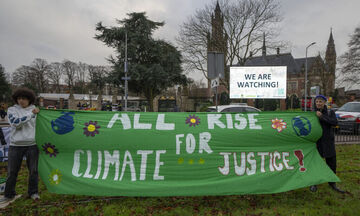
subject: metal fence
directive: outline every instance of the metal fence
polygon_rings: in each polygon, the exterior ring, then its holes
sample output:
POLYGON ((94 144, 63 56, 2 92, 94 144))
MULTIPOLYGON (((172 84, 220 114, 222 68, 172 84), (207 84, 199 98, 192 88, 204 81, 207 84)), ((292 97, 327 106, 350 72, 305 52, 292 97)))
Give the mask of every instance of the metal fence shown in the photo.
POLYGON ((359 143, 360 145, 360 123, 358 122, 345 122, 339 121, 338 124, 339 124, 335 129, 334 127, 335 139, 335 143, 338 144, 348 144, 359 143))
MULTIPOLYGON (((360 122, 339 122, 339 127, 338 125, 335 129, 334 127, 335 140, 335 143, 338 144, 360 144, 360 122)), ((10 125, 7 123, 3 123, 3 125, 0 121, 0 130, 2 125, 2 127, 5 127, 10 125)))

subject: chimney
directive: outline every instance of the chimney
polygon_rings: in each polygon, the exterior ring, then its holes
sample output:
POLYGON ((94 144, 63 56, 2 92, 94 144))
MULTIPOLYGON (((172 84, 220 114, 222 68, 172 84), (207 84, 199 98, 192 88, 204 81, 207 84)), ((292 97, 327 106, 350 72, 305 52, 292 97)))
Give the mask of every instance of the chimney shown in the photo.
POLYGON ((253 56, 253 52, 251 50, 249 56, 251 59, 253 56))
POLYGON ((281 54, 280 53, 280 48, 277 48, 277 55, 281 54))

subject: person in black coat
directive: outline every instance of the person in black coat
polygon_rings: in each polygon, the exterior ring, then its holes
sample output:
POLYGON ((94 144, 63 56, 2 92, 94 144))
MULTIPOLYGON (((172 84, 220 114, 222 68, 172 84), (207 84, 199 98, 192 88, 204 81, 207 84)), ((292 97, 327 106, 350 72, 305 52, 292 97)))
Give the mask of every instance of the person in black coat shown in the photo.
MULTIPOLYGON (((317 148, 319 153, 321 157, 325 158, 327 165, 331 168, 334 173, 336 173, 336 154, 335 145, 334 132, 332 128, 338 124, 337 119, 335 114, 333 110, 327 110, 326 100, 327 101, 326 97, 322 95, 318 95, 315 99, 315 110, 316 114, 319 119, 320 124, 322 128, 322 134, 321 138, 317 142, 317 148)), ((335 182, 329 182, 329 186, 334 190, 341 193, 345 192, 338 188, 337 187, 335 182)), ((310 190, 314 192, 317 190, 317 186, 315 185, 310 187, 310 190)))
POLYGON ((0 107, 0 116, 1 120, 5 118, 7 114, 8 113, 4 110, 6 110, 5 105, 6 104, 1 104, 0 107))
POLYGON ((3 145, 7 145, 3 131, 1 127, 0 128, 0 144, 3 145))

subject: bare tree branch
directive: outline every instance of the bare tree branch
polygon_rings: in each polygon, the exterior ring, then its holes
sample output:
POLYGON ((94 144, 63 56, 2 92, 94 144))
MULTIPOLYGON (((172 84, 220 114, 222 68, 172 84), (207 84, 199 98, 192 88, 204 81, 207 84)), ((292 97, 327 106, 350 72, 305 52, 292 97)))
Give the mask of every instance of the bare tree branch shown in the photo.
POLYGON ((50 66, 45 59, 36 58, 29 67, 30 70, 36 81, 35 82, 36 87, 37 91, 42 92, 46 92, 48 85, 48 83, 47 74, 50 68, 50 66))
MULTIPOLYGON (((256 54, 259 50, 262 40, 262 36, 265 31, 268 44, 272 47, 283 47, 287 44, 274 41, 278 34, 277 24, 281 21, 280 6, 277 0, 221 0, 219 2, 224 19, 224 35, 228 37, 227 46, 226 65, 233 65, 237 64, 244 65, 250 54, 256 54)), ((206 5, 203 9, 199 10, 185 22, 181 26, 177 40, 184 58, 187 70, 200 71, 207 79, 207 53, 208 41, 211 30, 211 19, 215 6, 215 0, 210 4, 206 5)))
POLYGON ((355 29, 353 34, 352 34, 349 42, 348 45, 349 50, 338 58, 341 66, 340 69, 338 76, 339 81, 345 86, 346 86, 346 89, 359 88, 360 84, 360 78, 359 74, 360 70, 360 26, 355 29))
POLYGON ((47 74, 48 78, 51 81, 49 82, 55 86, 55 91, 56 93, 60 93, 60 83, 62 76, 62 64, 58 62, 55 62, 50 64, 50 69, 47 74))
POLYGON ((74 62, 68 60, 64 60, 62 63, 62 67, 63 73, 65 77, 65 81, 69 87, 70 93, 72 93, 75 82, 77 77, 76 78, 78 67, 78 65, 74 62))

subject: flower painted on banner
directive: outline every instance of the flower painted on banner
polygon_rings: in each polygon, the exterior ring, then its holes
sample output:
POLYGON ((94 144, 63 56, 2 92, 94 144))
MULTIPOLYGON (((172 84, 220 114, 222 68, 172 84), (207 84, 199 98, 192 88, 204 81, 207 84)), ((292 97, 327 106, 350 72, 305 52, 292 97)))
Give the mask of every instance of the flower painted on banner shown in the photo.
POLYGON ((97 126, 97 121, 93 122, 94 121, 88 121, 90 122, 86 122, 85 125, 87 127, 82 128, 84 129, 84 133, 86 136, 90 136, 94 137, 96 135, 94 134, 99 134, 99 130, 97 130, 101 127, 98 125, 97 126))
POLYGON ((50 184, 54 185, 58 185, 61 181, 62 180, 62 176, 61 172, 57 169, 55 170, 53 170, 49 176, 49 180, 50 184))
POLYGON ((55 145, 51 145, 51 143, 44 143, 46 144, 42 145, 43 151, 51 157, 53 156, 56 157, 59 152, 58 149, 55 148, 55 145))
POLYGON ((183 158, 179 158, 178 160, 178 164, 183 164, 184 163, 184 159, 183 158))
POLYGON ((188 115, 190 116, 186 118, 186 124, 189 124, 190 128, 191 126, 195 126, 194 127, 200 124, 200 118, 194 114, 195 115, 188 115))
POLYGON ((278 132, 282 132, 283 130, 287 128, 287 123, 282 120, 284 119, 280 119, 274 118, 276 119, 272 119, 272 128, 277 130, 278 132))
POLYGON ((198 162, 200 163, 198 164, 204 164, 205 162, 206 161, 202 158, 200 158, 198 162))

